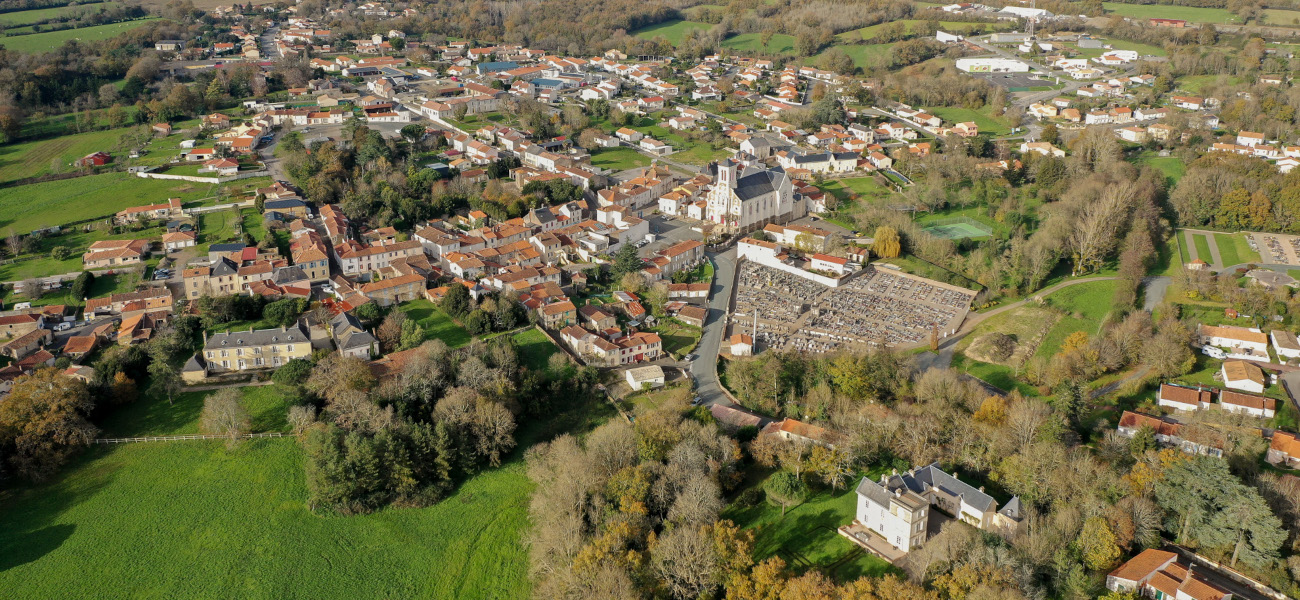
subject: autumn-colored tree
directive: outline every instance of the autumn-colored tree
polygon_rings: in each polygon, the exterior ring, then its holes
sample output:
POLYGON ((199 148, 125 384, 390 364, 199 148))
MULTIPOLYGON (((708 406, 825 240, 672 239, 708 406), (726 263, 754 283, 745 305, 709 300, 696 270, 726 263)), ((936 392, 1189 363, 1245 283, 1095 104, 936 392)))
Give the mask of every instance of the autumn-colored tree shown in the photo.
POLYGON ((879 226, 875 231, 872 252, 877 256, 881 258, 897 258, 901 253, 901 241, 897 230, 889 226, 879 226))
POLYGON ((9 460, 17 473, 29 479, 40 480, 52 475, 78 448, 89 444, 98 431, 85 417, 94 406, 84 383, 62 375, 59 370, 42 368, 30 375, 17 378, 8 396, 0 405, 0 443, 13 449, 9 460))
POLYGON ((976 421, 990 425, 999 426, 1005 422, 1007 417, 1007 402, 1003 396, 993 395, 986 398, 981 404, 980 408, 973 414, 972 418, 976 421))
POLYGON ((1100 571, 1112 567, 1121 555, 1121 549, 1117 543, 1115 535, 1105 518, 1100 516, 1095 516, 1086 520, 1078 539, 1077 543, 1085 565, 1092 570, 1100 571))

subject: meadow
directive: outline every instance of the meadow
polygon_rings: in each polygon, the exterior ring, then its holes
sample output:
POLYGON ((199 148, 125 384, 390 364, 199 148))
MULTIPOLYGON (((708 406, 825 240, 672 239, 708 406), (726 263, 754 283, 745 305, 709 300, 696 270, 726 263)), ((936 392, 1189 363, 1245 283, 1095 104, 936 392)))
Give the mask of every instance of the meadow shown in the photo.
POLYGON ((1218 24, 1241 23, 1241 19, 1229 11, 1221 8, 1208 8, 1185 6, 1177 6, 1150 4, 1134 4, 1115 2, 1103 2, 1103 7, 1108 14, 1115 14, 1127 17, 1146 19, 1155 18, 1178 19, 1194 23, 1214 23, 1218 24))
POLYGON ((1135 163, 1148 165, 1162 172, 1170 183, 1175 183, 1182 177, 1186 170, 1186 166, 1182 159, 1174 156, 1159 157, 1155 151, 1145 151, 1138 155, 1135 163))
POLYGON ((1048 357, 1056 354, 1067 337, 1074 332, 1083 331, 1091 338, 1096 336, 1104 320, 1110 311, 1116 287, 1115 280, 1083 283, 1063 288, 1046 297, 1048 305, 1063 312, 1063 316, 1049 331, 1038 348, 1035 356, 1048 357))
POLYGON ((762 34, 756 33, 745 33, 728 38, 722 42, 722 46, 738 52, 743 52, 773 54, 794 54, 794 48, 795 40, 794 36, 783 34, 774 34, 765 47, 762 43, 762 34))
POLYGON ((592 153, 591 162, 593 166, 617 171, 648 166, 651 162, 650 158, 629 147, 618 147, 614 148, 604 148, 592 153))
POLYGON ((76 40, 87 42, 109 39, 141 26, 145 22, 158 19, 156 16, 141 19, 111 24, 16 36, 7 36, 0 39, 0 44, 9 50, 22 53, 37 53, 53 51, 69 40, 76 40))
POLYGON ((68 135, 53 138, 0 146, 0 183, 49 174, 53 163, 57 161, 62 172, 76 170, 69 164, 98 150, 114 154, 116 159, 124 158, 125 154, 117 152, 120 138, 134 128, 120 128, 68 135))
POLYGON ((707 23, 682 20, 673 20, 640 29, 635 32, 636 37, 647 39, 653 39, 661 37, 674 46, 680 45, 690 31, 706 31, 713 26, 707 23))
MULTIPOLYGON (((127 173, 113 172, 101 174, 0 189, 0 227, 20 232, 112 215, 125 208, 162 202, 171 197, 178 197, 187 202, 213 196, 215 185, 140 178, 127 173)), ((240 181, 241 187, 249 181, 240 181)))
POLYGON ((882 44, 839 44, 831 47, 840 49, 852 60, 855 67, 864 68, 883 66, 890 60, 892 43, 884 43, 882 44))
MULTIPOLYGON (((528 597, 527 504, 533 486, 525 472, 522 458, 525 448, 565 432, 581 434, 612 416, 611 406, 596 399, 562 406, 547 420, 525 422, 519 432, 520 446, 502 467, 479 472, 437 505, 425 508, 393 508, 362 516, 323 515, 308 511, 303 452, 295 438, 250 440, 231 448, 218 441, 146 443, 93 447, 68 466, 56 481, 0 491, 0 586, 6 597, 103 598, 107 597, 378 598, 445 598, 496 599, 528 597), (92 558, 96 564, 91 577, 85 566, 92 558)), ((180 395, 175 404, 143 399, 102 420, 106 430, 116 435, 189 432, 194 429, 203 393, 180 395)), ((279 431, 285 402, 275 386, 244 388, 244 402, 259 427, 279 431)))
POLYGON ((4 13, 0 13, 0 25, 7 27, 22 26, 74 14, 92 14, 118 6, 118 2, 101 2, 99 3, 85 3, 73 6, 61 6, 4 13))

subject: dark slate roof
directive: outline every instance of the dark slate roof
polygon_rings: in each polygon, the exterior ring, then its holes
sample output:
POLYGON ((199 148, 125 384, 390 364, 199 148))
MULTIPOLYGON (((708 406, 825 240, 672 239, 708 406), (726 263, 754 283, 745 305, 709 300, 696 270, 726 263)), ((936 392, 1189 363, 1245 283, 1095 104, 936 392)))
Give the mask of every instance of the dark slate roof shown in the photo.
POLYGON ((287 198, 285 199, 266 200, 264 206, 266 210, 276 210, 303 207, 307 204, 302 200, 298 198, 287 198))
MULTIPOLYGON (((223 257, 211 266, 211 271, 210 276, 228 276, 237 274, 239 266, 229 259, 223 257)), ((216 245, 211 246, 214 250, 216 245)), ((239 244, 240 248, 244 245, 239 244)))
POLYGON ((186 363, 183 368, 182 372, 195 372, 206 371, 204 360, 199 354, 194 354, 186 363))
POLYGON ((220 244, 212 244, 209 248, 209 252, 232 252, 241 251, 247 246, 242 243, 222 243, 220 244))
POLYGON ((306 274, 301 267, 295 265, 282 267, 276 269, 273 276, 273 283, 280 284, 298 282, 308 279, 306 274))
POLYGON ((372 343, 377 341, 370 333, 364 330, 356 317, 346 312, 342 312, 331 320, 331 330, 336 344, 340 350, 346 350, 364 347, 370 347, 372 343))
POLYGON ((1011 499, 1002 509, 997 512, 1002 515, 1018 521, 1024 517, 1023 508, 1020 500, 1018 496, 1011 499))
POLYGON ((925 489, 924 485, 928 485, 939 489, 952 496, 961 496, 965 503, 986 512, 996 508, 996 502, 991 496, 943 471, 935 463, 917 470, 912 478, 905 477, 909 487, 921 494, 925 489))
POLYGON ((783 170, 777 169, 770 170, 755 170, 738 177, 735 190, 736 196, 742 200, 746 200, 774 192, 786 181, 786 176, 783 170))
POLYGON ((210 335, 205 345, 205 349, 235 348, 268 345, 276 343, 310 343, 310 336, 298 324, 284 329, 270 329, 247 331, 237 331, 210 335))
POLYGON ((829 153, 817 153, 811 154, 795 155, 793 159, 796 164, 804 164, 822 162, 826 162, 830 160, 830 156, 829 153))

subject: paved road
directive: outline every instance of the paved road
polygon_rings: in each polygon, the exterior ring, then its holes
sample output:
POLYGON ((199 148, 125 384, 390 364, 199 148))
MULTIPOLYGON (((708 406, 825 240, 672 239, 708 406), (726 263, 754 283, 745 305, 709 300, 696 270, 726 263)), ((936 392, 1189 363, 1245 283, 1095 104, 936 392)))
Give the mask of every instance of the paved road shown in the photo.
POLYGON ((1193 256, 1192 260, 1199 259, 1208 262, 1213 269, 1222 269, 1223 265, 1221 256, 1213 235, 1216 232, 1188 229, 1183 230, 1185 246, 1193 256), (1194 240, 1193 234, 1203 234, 1207 242, 1207 246, 1210 253, 1210 257, 1205 257, 1199 256, 1194 240))
POLYGON ((729 306, 735 277, 736 259, 736 250, 732 248, 721 253, 707 253, 708 258, 713 262, 715 269, 714 281, 709 298, 709 313, 704 326, 701 340, 695 353, 699 357, 691 365, 690 370, 697 387, 696 391, 705 406, 709 406, 715 403, 730 405, 731 403, 723 392, 717 374, 717 363, 723 337, 726 331, 729 306))
POLYGON ((1150 312, 1163 301, 1172 279, 1167 276, 1154 276, 1143 279, 1144 290, 1144 299, 1143 310, 1150 312))

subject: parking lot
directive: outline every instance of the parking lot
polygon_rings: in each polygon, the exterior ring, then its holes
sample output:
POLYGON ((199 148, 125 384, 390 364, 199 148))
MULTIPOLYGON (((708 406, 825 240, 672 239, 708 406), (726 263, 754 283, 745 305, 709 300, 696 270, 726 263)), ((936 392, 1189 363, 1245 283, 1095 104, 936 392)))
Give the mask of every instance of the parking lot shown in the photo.
POLYGON ((1055 78, 1043 79, 1038 79, 1037 76, 1027 73, 972 73, 971 76, 985 80, 995 85, 1006 88, 1038 87, 1051 85, 1055 84, 1055 78))

